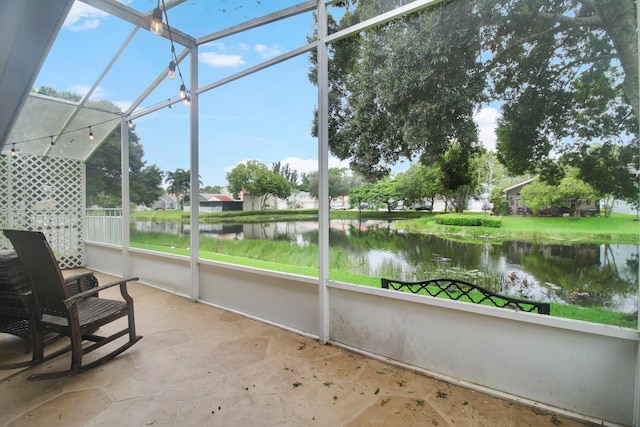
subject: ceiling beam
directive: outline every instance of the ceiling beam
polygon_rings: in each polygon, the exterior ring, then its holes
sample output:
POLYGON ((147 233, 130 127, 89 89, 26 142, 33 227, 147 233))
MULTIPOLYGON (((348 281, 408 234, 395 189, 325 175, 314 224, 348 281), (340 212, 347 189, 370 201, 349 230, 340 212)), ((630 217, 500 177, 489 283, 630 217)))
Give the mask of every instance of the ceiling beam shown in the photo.
POLYGON ((318 9, 317 8, 317 0, 311 0, 306 2, 257 18, 248 21, 202 37, 197 39, 197 44, 200 45, 225 37, 275 22, 287 18, 318 9))
MULTIPOLYGON (((142 13, 125 5, 115 0, 79 0, 84 3, 94 7, 106 13, 114 16, 143 29, 149 31, 152 10, 147 13, 142 13)), ((173 41, 188 48, 193 48, 196 44, 196 39, 193 37, 171 26, 171 34, 173 41)), ((168 3, 167 9, 177 6, 187 0, 176 0, 168 3)), ((169 39, 168 31, 164 31, 162 37, 169 39)))
POLYGON ((73 3, 73 0, 44 1, 36 0, 2 0, 0 4, 0 112, 0 148, 4 145, 31 90, 39 72, 73 3))

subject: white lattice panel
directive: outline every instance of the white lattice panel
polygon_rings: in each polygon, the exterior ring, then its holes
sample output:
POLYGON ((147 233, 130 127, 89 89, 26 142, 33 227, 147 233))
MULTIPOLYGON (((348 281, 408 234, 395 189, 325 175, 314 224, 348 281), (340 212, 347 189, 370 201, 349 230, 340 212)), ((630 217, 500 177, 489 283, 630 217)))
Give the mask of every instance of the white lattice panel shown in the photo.
MULTIPOLYGON (((8 211, 8 184, 9 180, 8 169, 8 162, 9 156, 0 156, 0 228, 6 228, 8 221, 7 215, 8 211)), ((7 241, 3 234, 0 231, 0 249, 7 249, 7 241)))
MULTIPOLYGON (((75 268, 84 266, 82 238, 83 202, 82 162, 70 159, 26 156, 21 155, 13 157, 5 156, 0 161, 1 174, 4 178, 0 184, 0 196, 3 202, 0 212, 0 227, 7 228, 42 231, 51 245, 62 268, 75 268)), ((11 245, 3 236, 2 247, 7 248, 11 245)))

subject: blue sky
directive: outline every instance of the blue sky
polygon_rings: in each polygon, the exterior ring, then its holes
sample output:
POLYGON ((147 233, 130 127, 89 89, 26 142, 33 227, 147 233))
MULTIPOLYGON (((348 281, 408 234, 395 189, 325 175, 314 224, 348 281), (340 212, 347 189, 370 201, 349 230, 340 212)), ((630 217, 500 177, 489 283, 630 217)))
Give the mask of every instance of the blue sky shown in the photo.
MULTIPOLYGON (((317 90, 307 79, 309 64, 306 54, 202 94, 200 98, 200 174, 203 185, 226 185, 226 172, 242 161, 253 159, 269 164, 279 161, 302 173, 317 170, 317 140, 310 135, 313 109, 317 102, 317 90)), ((45 85, 60 91, 68 90, 85 95, 134 28, 130 25, 76 1, 35 83, 36 88, 45 85)), ((199 86, 205 86, 305 44, 314 22, 310 13, 201 46, 199 50, 199 86)), ((169 41, 145 31, 139 31, 93 94, 92 99, 107 99, 125 110, 171 61, 169 41)), ((187 2, 168 11, 169 25, 186 33, 198 37, 298 3, 294 0, 199 0, 187 2)), ((178 168, 189 169, 189 109, 177 103, 170 109, 163 110, 135 121, 137 133, 145 150, 147 164, 156 164, 165 171, 172 171, 178 168)), ((477 114, 481 140, 490 148, 495 147, 494 129, 498 111, 494 108, 485 108, 477 114)), ((143 108, 162 102, 177 94, 181 81, 165 79, 143 104, 143 108)), ((156 0, 133 0, 122 2, 143 13, 155 8, 156 0)), ((186 84, 190 88, 188 59, 179 64, 186 84)), ((330 167, 347 166, 336 159, 330 159, 330 167)), ((409 163, 405 162, 392 168, 397 172, 407 168, 409 163)), ((184 48, 176 44, 177 53, 184 48)))

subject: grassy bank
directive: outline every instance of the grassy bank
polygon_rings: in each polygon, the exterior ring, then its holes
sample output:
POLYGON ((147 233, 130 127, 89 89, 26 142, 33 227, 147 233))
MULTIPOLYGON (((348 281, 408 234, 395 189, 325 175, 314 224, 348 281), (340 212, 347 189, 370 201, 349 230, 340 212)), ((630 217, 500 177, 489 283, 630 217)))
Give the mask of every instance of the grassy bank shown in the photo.
POLYGON ((448 238, 474 240, 479 239, 536 241, 607 243, 621 243, 638 244, 640 233, 640 222, 634 220, 635 216, 616 214, 612 214, 609 218, 599 217, 578 219, 561 217, 499 217, 502 224, 500 228, 486 227, 462 227, 439 225, 435 223, 433 216, 425 216, 421 218, 403 220, 397 223, 397 227, 413 233, 437 234, 448 238))
MULTIPOLYGON (((502 224, 500 228, 486 227, 462 227, 439 225, 435 223, 434 218, 438 213, 427 213, 411 211, 386 212, 367 210, 361 212, 336 210, 330 212, 331 219, 368 219, 395 220, 395 227, 414 233, 436 234, 446 238, 468 240, 488 239, 497 240, 552 241, 603 243, 622 243, 639 244, 640 224, 633 215, 612 214, 610 218, 599 217, 578 219, 561 217, 525 217, 515 216, 499 217, 502 224)), ((232 211, 200 214, 201 223, 253 223, 279 221, 317 220, 318 210, 302 210, 232 211)), ((180 211, 142 211, 131 213, 131 219, 138 220, 189 223, 189 213, 180 211)), ((482 213, 468 213, 464 215, 482 216, 482 213)))

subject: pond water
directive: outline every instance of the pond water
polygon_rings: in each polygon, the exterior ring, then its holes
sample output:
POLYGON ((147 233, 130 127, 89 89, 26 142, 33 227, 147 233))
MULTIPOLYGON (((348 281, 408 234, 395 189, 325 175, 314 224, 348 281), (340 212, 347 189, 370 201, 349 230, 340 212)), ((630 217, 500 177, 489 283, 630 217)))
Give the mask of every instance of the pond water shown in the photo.
MULTIPOLYGON (((472 282, 500 293, 552 302, 562 302, 583 306, 596 306, 632 314, 638 310, 638 244, 542 244, 518 241, 471 243, 458 242, 431 235, 408 233, 394 228, 393 224, 385 221, 332 220, 330 224, 330 246, 345 249, 359 266, 352 272, 373 276, 383 276, 400 280, 419 280, 438 277, 454 277, 472 282)), ((200 224, 201 236, 231 239, 285 240, 297 245, 318 244, 317 221, 299 221, 252 224, 200 224)), ((189 225, 138 221, 131 224, 139 232, 160 232, 180 235, 189 233, 189 225)))

